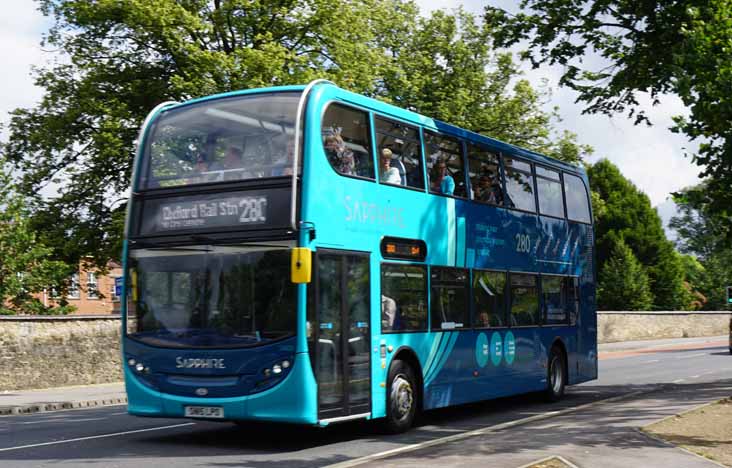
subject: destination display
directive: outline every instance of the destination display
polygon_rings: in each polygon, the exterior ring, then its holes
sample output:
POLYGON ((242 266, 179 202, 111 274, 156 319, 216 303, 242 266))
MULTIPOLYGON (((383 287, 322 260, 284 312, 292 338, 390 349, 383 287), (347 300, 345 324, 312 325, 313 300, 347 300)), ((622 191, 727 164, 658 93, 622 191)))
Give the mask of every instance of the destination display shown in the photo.
POLYGON ((263 190, 217 194, 193 195, 161 199, 146 200, 143 204, 141 228, 139 234, 143 236, 189 231, 243 229, 266 229, 287 227, 289 218, 290 189, 269 189, 263 190))

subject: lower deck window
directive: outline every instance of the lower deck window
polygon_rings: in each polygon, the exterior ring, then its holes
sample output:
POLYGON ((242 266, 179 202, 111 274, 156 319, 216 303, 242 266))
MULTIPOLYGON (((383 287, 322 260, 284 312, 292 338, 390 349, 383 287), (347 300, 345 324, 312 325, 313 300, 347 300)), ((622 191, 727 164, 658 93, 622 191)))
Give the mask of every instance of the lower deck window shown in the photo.
POLYGON ((510 276, 510 326, 532 326, 541 324, 539 310, 539 302, 536 275, 530 274, 511 273, 510 276))
POLYGON ((474 324, 476 328, 502 327, 506 326, 505 308, 506 298, 505 294, 506 280, 506 275, 504 272, 482 271, 475 271, 473 277, 474 324))
POLYGON ((381 293, 381 318, 382 332, 397 331, 427 331, 426 267, 417 265, 401 264, 382 264, 381 293))
POLYGON ((431 267, 431 325, 433 330, 443 330, 469 327, 469 306, 467 298, 468 284, 468 277, 467 270, 452 268, 431 267))

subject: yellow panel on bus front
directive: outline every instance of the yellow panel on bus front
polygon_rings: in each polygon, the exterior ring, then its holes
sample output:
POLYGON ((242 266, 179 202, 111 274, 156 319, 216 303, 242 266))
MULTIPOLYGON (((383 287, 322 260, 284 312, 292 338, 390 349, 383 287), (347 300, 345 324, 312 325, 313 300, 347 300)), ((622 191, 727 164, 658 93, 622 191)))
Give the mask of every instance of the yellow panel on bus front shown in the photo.
POLYGON ((291 252, 291 281, 294 283, 308 283, 311 281, 312 263, 312 251, 308 248, 293 248, 291 252))

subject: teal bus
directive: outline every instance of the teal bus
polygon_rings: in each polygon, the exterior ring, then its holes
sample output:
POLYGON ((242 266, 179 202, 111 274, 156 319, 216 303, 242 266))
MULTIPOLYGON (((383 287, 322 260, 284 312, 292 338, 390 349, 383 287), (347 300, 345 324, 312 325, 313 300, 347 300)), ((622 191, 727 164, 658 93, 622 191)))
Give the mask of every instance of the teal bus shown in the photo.
POLYGON ((352 419, 381 419, 392 432, 407 430, 420 411, 523 393, 542 392, 550 401, 561 398, 567 386, 597 378, 596 318, 592 219, 587 177, 582 169, 316 80, 308 85, 245 90, 176 103, 162 103, 150 113, 141 129, 128 206, 124 252, 123 360, 129 413, 138 416, 196 418, 237 422, 266 421, 324 426, 352 419))

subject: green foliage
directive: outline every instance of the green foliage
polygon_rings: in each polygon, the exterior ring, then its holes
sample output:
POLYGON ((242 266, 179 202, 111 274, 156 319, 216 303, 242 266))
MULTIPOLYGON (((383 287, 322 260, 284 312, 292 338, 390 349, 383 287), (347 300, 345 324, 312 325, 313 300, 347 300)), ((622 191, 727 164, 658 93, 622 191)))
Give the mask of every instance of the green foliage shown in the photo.
POLYGON ((70 0, 39 0, 44 13, 56 21, 44 45, 64 52, 69 58, 36 73, 36 84, 46 91, 36 108, 15 110, 9 127, 10 137, 2 150, 23 175, 21 191, 34 197, 32 226, 40 232, 40 240, 53 248, 56 255, 73 265, 86 255, 94 256, 93 263, 100 268, 120 254, 122 229, 135 139, 144 117, 158 103, 169 100, 177 101, 230 90, 275 85, 306 83, 315 78, 327 78, 350 90, 378 98, 575 163, 591 148, 576 143, 576 136, 568 132, 556 136, 553 125, 557 113, 541 110, 547 91, 533 89, 519 74, 509 55, 494 52, 486 29, 470 15, 459 10, 455 15, 439 12, 428 18, 419 17, 417 6, 407 0, 235 0, 223 1, 183 0, 102 0, 94 2, 70 0), (39 189, 58 181, 60 196, 42 200, 39 189))
POLYGON ((696 256, 696 258, 690 256, 698 266, 691 271, 687 268, 687 280, 695 291, 704 297, 701 306, 703 310, 722 310, 726 308, 725 286, 732 285, 732 250, 727 246, 723 224, 710 208, 705 184, 703 184, 680 192, 675 198, 680 214, 672 219, 670 225, 678 234, 677 247, 682 251, 696 256))
POLYGON ((714 215, 725 229, 727 242, 732 241, 732 147, 732 133, 728 130, 732 117, 732 45, 732 4, 726 0, 597 0, 522 0, 522 13, 512 15, 498 8, 488 7, 485 15, 486 23, 492 27, 497 45, 509 46, 525 40, 529 49, 522 55, 536 67, 542 64, 558 64, 564 68, 560 83, 578 92, 578 101, 586 104, 584 112, 609 114, 626 113, 638 123, 651 123, 639 104, 639 95, 648 94, 654 104, 658 104, 662 94, 676 94, 690 111, 688 117, 676 117, 673 130, 699 142, 699 149, 692 159, 704 168, 701 175, 709 177, 705 193, 708 198, 709 213, 714 215), (587 60, 588 53, 596 54, 600 60, 587 60))
POLYGON ((601 211, 595 213, 596 257, 600 272, 604 269, 606 264, 611 258, 616 244, 622 240, 631 250, 646 271, 650 282, 653 308, 657 310, 683 310, 688 308, 691 297, 683 285, 684 275, 680 257, 675 251, 671 242, 666 239, 660 218, 657 213, 651 206, 649 199, 621 174, 617 167, 604 158, 589 168, 588 173, 591 189, 603 203, 601 211))
POLYGON ((52 250, 37 242, 36 236, 28 220, 28 213, 22 196, 17 193, 11 179, 0 159, 0 315, 10 315, 18 313, 37 314, 67 314, 71 309, 65 306, 60 308, 48 308, 32 295, 46 289, 55 288, 60 291, 65 289, 64 284, 71 272, 70 268, 62 262, 51 260, 52 250))
POLYGON ((653 297, 650 291, 648 278, 642 266, 635 257, 632 251, 622 240, 613 240, 609 259, 601 267, 598 280, 598 309, 603 310, 649 310, 653 302, 653 297))

